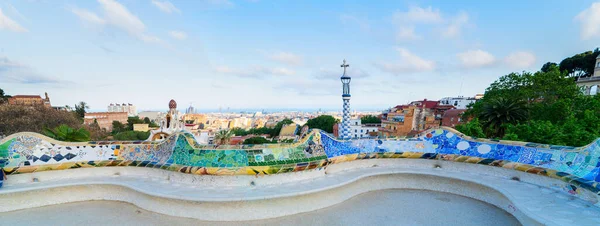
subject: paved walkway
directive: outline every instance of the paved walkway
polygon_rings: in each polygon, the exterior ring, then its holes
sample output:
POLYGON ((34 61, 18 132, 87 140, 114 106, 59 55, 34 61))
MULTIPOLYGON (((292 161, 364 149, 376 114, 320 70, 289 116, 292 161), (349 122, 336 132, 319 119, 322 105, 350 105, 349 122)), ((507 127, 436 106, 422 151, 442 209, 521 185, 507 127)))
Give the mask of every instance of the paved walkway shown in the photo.
POLYGON ((340 204, 324 209, 306 213, 259 221, 233 222, 213 222, 203 221, 187 218, 178 218, 147 211, 127 203, 107 201, 95 201, 64 204, 10 212, 0 213, 0 225, 78 225, 224 225, 388 225, 498 225, 521 225, 513 216, 502 210, 486 203, 466 197, 446 193, 418 190, 383 190, 362 194, 340 204))

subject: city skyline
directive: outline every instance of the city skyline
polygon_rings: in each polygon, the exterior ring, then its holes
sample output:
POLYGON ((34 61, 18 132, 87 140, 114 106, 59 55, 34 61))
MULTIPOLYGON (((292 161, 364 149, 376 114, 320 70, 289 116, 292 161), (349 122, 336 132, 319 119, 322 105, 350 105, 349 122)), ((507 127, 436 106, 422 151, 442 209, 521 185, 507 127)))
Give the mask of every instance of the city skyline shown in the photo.
POLYGON ((109 103, 132 103, 141 110, 162 110, 170 99, 178 100, 180 111, 191 104, 198 109, 292 109, 341 109, 341 62, 345 57, 352 66, 348 68, 348 75, 352 77, 352 109, 377 110, 423 98, 436 100, 448 96, 473 96, 484 91, 491 82, 510 72, 537 71, 547 61, 557 62, 568 56, 595 48, 600 40, 600 2, 529 1, 498 5, 488 2, 403 1, 379 1, 377 5, 364 2, 320 1, 291 2, 214 0, 208 1, 120 0, 76 1, 18 1, 0 0, 0 87, 11 95, 25 94, 42 95, 47 91, 54 106, 71 105, 84 100, 95 110, 105 110, 109 103))

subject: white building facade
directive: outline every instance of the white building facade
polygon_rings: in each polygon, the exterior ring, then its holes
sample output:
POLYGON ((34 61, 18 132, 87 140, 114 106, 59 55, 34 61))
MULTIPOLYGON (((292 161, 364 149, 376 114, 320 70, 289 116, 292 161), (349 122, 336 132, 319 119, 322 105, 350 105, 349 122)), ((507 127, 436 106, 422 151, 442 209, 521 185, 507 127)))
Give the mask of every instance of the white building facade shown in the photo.
POLYGON ((458 97, 446 97, 441 99, 440 102, 441 105, 452 105, 457 109, 466 109, 469 104, 477 102, 475 97, 466 97, 460 96, 458 97))
POLYGON ((129 117, 137 116, 137 107, 129 103, 128 104, 122 103, 124 104, 112 104, 112 103, 107 107, 108 112, 127 112, 129 117))
POLYGON ((373 132, 377 132, 380 125, 362 125, 360 119, 351 119, 350 122, 350 138, 354 139, 355 138, 368 138, 372 137, 369 133, 373 132))

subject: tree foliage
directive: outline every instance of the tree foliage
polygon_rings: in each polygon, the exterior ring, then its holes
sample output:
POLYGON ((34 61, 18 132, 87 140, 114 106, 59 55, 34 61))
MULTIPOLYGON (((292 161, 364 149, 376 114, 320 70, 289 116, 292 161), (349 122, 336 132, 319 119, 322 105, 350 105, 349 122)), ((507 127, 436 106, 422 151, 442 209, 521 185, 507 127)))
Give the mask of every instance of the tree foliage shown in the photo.
POLYGON ((336 119, 332 116, 328 115, 321 115, 315 118, 309 119, 305 125, 309 126, 309 128, 314 129, 314 128, 319 129, 320 129, 329 133, 333 133, 333 126, 340 121, 336 119))
POLYGON ((214 142, 219 145, 228 144, 234 134, 229 130, 221 130, 216 133, 214 138, 214 142))
POLYGON ((128 130, 126 125, 118 121, 113 121, 112 124, 112 134, 115 135, 117 134, 128 130))
POLYGON ((75 105, 75 111, 79 118, 83 119, 85 115, 85 114, 89 108, 89 107, 86 102, 82 101, 79 102, 79 103, 75 105))
POLYGON ((3 89, 0 89, 0 104, 6 103, 8 102, 8 98, 12 97, 10 95, 6 95, 3 89))
POLYGON ((136 124, 145 124, 145 121, 141 119, 137 116, 133 116, 135 117, 128 117, 127 122, 127 129, 129 130, 133 130, 133 125, 136 124))
POLYGON ((279 136, 281 129, 284 125, 286 125, 294 123, 292 120, 286 118, 286 119, 283 120, 277 123, 275 127, 273 128, 272 129, 269 134, 270 134, 270 137, 274 137, 279 136))
POLYGON ((369 124, 373 123, 376 124, 381 123, 381 119, 375 116, 371 115, 368 115, 361 117, 361 124, 369 124))
POLYGON ((273 142, 263 137, 258 136, 256 137, 252 137, 244 140, 243 144, 259 144, 270 143, 274 143, 277 141, 273 142))
POLYGON ((62 141, 73 142, 80 142, 89 141, 90 139, 90 132, 83 128, 75 129, 64 124, 63 124, 53 129, 45 128, 44 127, 43 134, 51 138, 62 141))
MULTIPOLYGON (((545 64, 541 71, 533 73, 512 73, 501 77, 487 88, 484 98, 472 105, 463 115, 463 119, 472 118, 474 119, 462 125, 457 126, 456 129, 468 135, 479 137, 498 138, 531 142, 573 146, 582 146, 588 144, 600 136, 600 95, 592 96, 584 95, 577 86, 572 76, 573 71, 563 69, 568 61, 562 61, 560 67, 550 63, 545 64)), ((569 58, 584 58, 588 55, 593 54, 597 56, 598 50, 593 52, 581 54, 569 58)))
POLYGON ((593 75, 595 64, 596 58, 600 55, 600 51, 597 47, 594 51, 588 51, 574 55, 574 56, 566 58, 560 62, 559 66, 561 71, 566 71, 570 76, 575 77, 589 77, 593 75))
POLYGON ((123 131, 125 132, 120 132, 114 135, 113 138, 115 140, 145 140, 149 138, 150 134, 150 132, 138 131, 123 131))
POLYGON ((3 104, 0 107, 0 135, 7 136, 14 133, 23 132, 31 132, 42 133, 44 128, 55 128, 63 124, 64 124, 72 128, 78 129, 82 127, 81 121, 78 118, 73 112, 63 111, 53 109, 41 106, 34 107, 3 104))

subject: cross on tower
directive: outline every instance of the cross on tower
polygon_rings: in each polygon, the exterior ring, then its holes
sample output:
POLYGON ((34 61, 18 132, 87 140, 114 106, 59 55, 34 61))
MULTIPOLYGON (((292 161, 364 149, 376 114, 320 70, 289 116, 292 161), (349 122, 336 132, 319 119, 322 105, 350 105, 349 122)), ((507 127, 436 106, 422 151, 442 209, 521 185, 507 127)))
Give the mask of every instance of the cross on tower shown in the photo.
POLYGON ((346 72, 346 68, 350 66, 351 65, 346 64, 346 60, 344 58, 343 62, 344 63, 340 66, 344 68, 344 75, 346 72))

